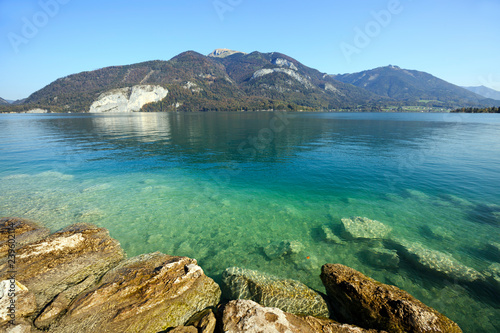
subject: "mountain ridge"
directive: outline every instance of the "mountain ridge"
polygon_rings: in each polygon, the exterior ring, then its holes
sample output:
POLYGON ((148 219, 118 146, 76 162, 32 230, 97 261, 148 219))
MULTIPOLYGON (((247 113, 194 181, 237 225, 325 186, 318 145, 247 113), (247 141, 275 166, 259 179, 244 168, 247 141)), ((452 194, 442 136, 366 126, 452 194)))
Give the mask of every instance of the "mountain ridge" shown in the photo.
POLYGON ((333 75, 334 78, 345 83, 353 84, 358 87, 366 89, 376 94, 407 102, 434 101, 442 103, 455 103, 458 105, 476 105, 493 106, 496 101, 489 101, 484 97, 438 78, 428 73, 415 70, 411 70, 403 69, 397 66, 390 65, 356 73, 333 75))
POLYGON ((91 106, 108 91, 147 85, 160 87, 168 92, 163 99, 145 100, 140 111, 202 111, 267 110, 313 111, 324 110, 351 110, 380 111, 383 107, 407 105, 411 103, 425 104, 431 102, 440 107, 489 106, 499 101, 488 100, 467 90, 437 78, 427 73, 402 69, 396 66, 389 66, 352 74, 330 75, 307 66, 287 55, 277 52, 262 53, 257 51, 247 53, 225 49, 216 49, 207 56, 192 50, 183 52, 167 60, 155 60, 120 66, 113 66, 72 74, 55 80, 16 105, 2 105, 0 111, 26 111, 31 108, 44 109, 50 112, 89 112, 91 106), (434 96, 429 91, 437 87, 442 96, 434 96), (378 76, 367 81, 375 71, 378 76), (372 81, 379 83, 374 86, 372 81))
POLYGON ((463 87, 463 88, 486 98, 492 98, 490 99, 500 100, 500 91, 495 90, 482 85, 480 86, 475 86, 463 87))

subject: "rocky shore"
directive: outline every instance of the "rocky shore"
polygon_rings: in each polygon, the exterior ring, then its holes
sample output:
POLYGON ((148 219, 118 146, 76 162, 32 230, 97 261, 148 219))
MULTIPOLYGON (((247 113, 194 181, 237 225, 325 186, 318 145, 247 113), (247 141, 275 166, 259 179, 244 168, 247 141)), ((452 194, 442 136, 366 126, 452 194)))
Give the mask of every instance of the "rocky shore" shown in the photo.
MULTIPOLYGON (((205 275, 195 259, 164 254, 158 252, 127 258, 119 243, 110 237, 106 229, 87 224, 75 224, 51 234, 49 230, 30 221, 16 218, 1 218, 0 226, 0 332, 18 333, 35 332, 199 332, 203 333, 230 332, 462 332, 457 324, 397 287, 380 283, 351 268, 338 264, 323 264, 320 277, 326 289, 326 294, 320 293, 295 280, 283 279, 256 271, 232 266, 223 272, 221 286, 205 275)), ((471 282, 478 278, 476 272, 465 269, 447 258, 436 268, 423 259, 436 253, 427 253, 417 246, 406 247, 408 254, 430 269, 441 270, 448 269, 459 278, 471 282)), ((377 238, 391 231, 382 225, 360 218, 343 221, 346 232, 353 238, 377 238)), ((379 255, 392 258, 393 253, 387 250, 379 255)), ((337 238, 328 230, 324 233, 336 242, 337 238)), ((269 256, 278 250, 269 248, 269 256)))

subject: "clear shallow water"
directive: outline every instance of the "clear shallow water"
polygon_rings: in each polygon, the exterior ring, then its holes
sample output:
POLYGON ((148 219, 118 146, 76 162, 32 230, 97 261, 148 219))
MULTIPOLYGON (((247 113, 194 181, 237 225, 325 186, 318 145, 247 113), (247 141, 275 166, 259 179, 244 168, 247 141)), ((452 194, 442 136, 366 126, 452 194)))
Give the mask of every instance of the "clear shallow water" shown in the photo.
POLYGON ((0 216, 18 216, 36 220, 55 230, 76 222, 89 222, 108 228, 130 256, 155 251, 196 258, 207 274, 219 281, 223 269, 232 266, 245 267, 299 280, 318 290, 323 290, 319 276, 321 265, 328 262, 346 264, 380 281, 397 285, 452 318, 467 332, 494 332, 500 330, 499 290, 487 283, 478 286, 449 279, 420 269, 402 256, 398 267, 384 268, 367 258, 366 250, 385 245, 375 241, 349 241, 339 244, 328 243, 320 233, 323 225, 342 237, 341 217, 361 216, 380 221, 393 228, 389 238, 421 243, 428 248, 450 254, 463 264, 482 272, 499 259, 485 247, 490 242, 500 242, 500 115, 400 114, 334 114, 316 113, 283 115, 271 113, 169 113, 164 114, 66 115, 0 115, 0 216), (285 240, 299 241, 304 248, 300 253, 270 260, 264 249, 285 240))

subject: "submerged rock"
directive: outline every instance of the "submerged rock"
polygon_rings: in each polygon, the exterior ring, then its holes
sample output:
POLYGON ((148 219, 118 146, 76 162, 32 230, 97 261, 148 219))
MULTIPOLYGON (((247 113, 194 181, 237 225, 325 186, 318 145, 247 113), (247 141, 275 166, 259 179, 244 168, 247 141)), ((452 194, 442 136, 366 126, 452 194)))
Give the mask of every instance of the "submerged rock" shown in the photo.
POLYGON ((58 326, 52 332, 60 333, 89 332, 140 332, 149 333, 162 331, 168 328, 183 325, 195 314, 207 308, 216 306, 219 301, 221 293, 219 286, 211 279, 206 276, 195 260, 185 257, 175 257, 163 254, 157 252, 136 257, 126 260, 105 274, 97 286, 88 292, 79 296, 70 307, 66 315, 58 326))
POLYGON ((365 217, 358 217, 344 218, 341 219, 345 231, 348 236, 355 239, 359 238, 364 239, 381 239, 385 238, 391 232, 392 228, 380 222, 375 220, 371 220, 365 217))
POLYGON ((450 255, 436 250, 429 249, 417 242, 400 241, 400 244, 409 259, 431 271, 444 275, 449 278, 469 282, 485 279, 483 275, 474 269, 464 265, 450 255))
POLYGON ((491 254, 491 257, 496 258, 497 261, 500 262, 500 243, 496 242, 489 242, 486 247, 486 250, 488 254, 491 254))
POLYGON ((322 267, 321 278, 330 297, 333 308, 339 312, 339 317, 347 322, 366 328, 385 330, 389 332, 444 332, 449 333, 462 332, 458 325, 440 313, 422 303, 406 292, 394 286, 382 284, 349 267, 339 264, 327 264, 322 267))
POLYGON ((304 249, 304 245, 298 241, 294 241, 286 240, 279 243, 274 243, 270 244, 264 248, 264 252, 269 259, 272 260, 300 253, 304 249))
POLYGON ((14 246, 16 250, 25 245, 36 242, 46 237, 50 234, 50 229, 39 226, 35 223, 25 219, 15 218, 0 218, 0 258, 8 255, 8 251, 14 246))
POLYGON ((246 299, 255 301, 264 306, 276 307, 284 311, 300 315, 309 315, 321 317, 329 317, 330 313, 326 302, 323 295, 309 288, 301 282, 289 279, 284 279, 252 270, 232 267, 225 270, 222 275, 223 283, 228 295, 232 299, 246 299))
MULTIPOLYGON (((122 260, 124 254, 118 242, 110 237, 108 230, 85 224, 77 224, 68 227, 42 240, 29 244, 17 249, 15 268, 17 272, 16 280, 28 288, 36 297, 36 315, 43 309, 39 323, 43 327, 47 326, 64 312, 66 308, 76 295, 84 290, 97 280, 108 270, 122 260)), ((0 280, 9 279, 9 262, 0 265, 0 280)))
POLYGON ((443 227, 439 226, 433 226, 425 225, 420 228, 420 230, 423 236, 432 238, 438 240, 453 240, 453 237, 449 230, 443 227))
POLYGON ((241 332, 254 333, 260 332, 273 333, 287 332, 296 333, 302 332, 307 333, 323 332, 334 333, 374 333, 378 331, 374 330, 367 330, 347 324, 341 324, 332 320, 326 319, 321 319, 309 316, 304 317, 285 312, 280 309, 271 307, 264 307, 253 301, 249 300, 233 300, 227 304, 224 308, 222 316, 222 331, 228 333, 237 333, 241 332))
POLYGON ((322 225, 320 230, 322 239, 326 242, 338 244, 344 244, 345 242, 338 237, 327 225, 322 225))
POLYGON ((371 264, 379 267, 388 268, 397 268, 399 264, 399 257, 396 251, 383 248, 371 248, 363 253, 366 258, 371 264))
POLYGON ((493 263, 488 267, 484 273, 484 274, 492 285, 493 285, 497 288, 500 289, 500 264, 498 263, 493 263))

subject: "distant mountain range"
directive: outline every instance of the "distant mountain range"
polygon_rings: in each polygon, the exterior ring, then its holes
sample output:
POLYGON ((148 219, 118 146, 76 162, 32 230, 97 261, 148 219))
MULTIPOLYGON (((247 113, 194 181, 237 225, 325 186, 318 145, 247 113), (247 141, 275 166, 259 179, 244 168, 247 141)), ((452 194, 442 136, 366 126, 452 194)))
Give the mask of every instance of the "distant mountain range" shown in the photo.
POLYGON ((123 66, 114 66, 67 76, 55 81, 21 101, 16 101, 15 105, 1 105, 0 111, 27 111, 33 109, 43 109, 53 112, 98 112, 118 110, 165 111, 284 110, 367 110, 378 111, 385 107, 415 105, 454 108, 460 107, 500 105, 500 101, 489 99, 439 79, 427 73, 401 69, 395 66, 382 67, 354 74, 330 75, 304 65, 291 57, 277 52, 267 53, 253 52, 249 54, 226 49, 217 49, 206 56, 193 51, 184 52, 167 61, 158 60, 123 66))
POLYGON ((0 97, 0 105, 6 105, 10 104, 9 101, 6 100, 0 97))
POLYGON ((494 105, 495 101, 489 101, 484 97, 435 77, 428 73, 412 70, 402 69, 396 66, 390 66, 377 68, 352 74, 334 75, 333 78, 342 82, 348 83, 367 90, 378 95, 409 103, 428 102, 439 102, 447 104, 462 105, 494 105))
POLYGON ((475 87, 462 87, 474 93, 484 97, 496 100, 500 100, 500 91, 494 90, 490 88, 483 86, 479 86, 475 87))

